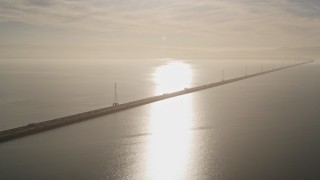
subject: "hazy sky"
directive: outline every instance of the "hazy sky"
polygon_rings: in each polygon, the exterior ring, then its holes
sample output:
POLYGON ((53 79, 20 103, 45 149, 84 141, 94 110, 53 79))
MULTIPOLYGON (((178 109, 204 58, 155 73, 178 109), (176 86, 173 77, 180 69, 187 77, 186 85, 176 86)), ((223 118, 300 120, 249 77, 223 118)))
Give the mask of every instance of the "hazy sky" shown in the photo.
POLYGON ((109 56, 141 54, 148 56, 152 53, 157 53, 165 56, 166 51, 174 50, 207 52, 211 51, 235 49, 264 49, 284 47, 320 46, 320 0, 271 0, 267 1, 251 0, 89 0, 0 0, 0 56, 51 56, 55 54, 70 56, 77 54, 81 56, 109 56))

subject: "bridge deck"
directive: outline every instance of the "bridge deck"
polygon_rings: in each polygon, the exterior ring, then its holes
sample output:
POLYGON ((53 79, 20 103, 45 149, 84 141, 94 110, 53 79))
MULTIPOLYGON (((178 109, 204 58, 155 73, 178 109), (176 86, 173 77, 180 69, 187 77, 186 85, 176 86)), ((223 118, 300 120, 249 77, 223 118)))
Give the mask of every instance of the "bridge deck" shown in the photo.
POLYGON ((309 63, 314 61, 308 61, 306 62, 300 63, 287 66, 254 74, 243 76, 222 81, 185 89, 180 91, 165 94, 129 102, 117 105, 85 112, 72 115, 50 120, 37 123, 32 123, 28 125, 6 130, 0 132, 0 142, 8 141, 17 138, 37 133, 48 130, 86 120, 105 115, 121 111, 139 106, 170 98, 190 93, 222 85, 242 80, 258 76, 292 67, 309 63))

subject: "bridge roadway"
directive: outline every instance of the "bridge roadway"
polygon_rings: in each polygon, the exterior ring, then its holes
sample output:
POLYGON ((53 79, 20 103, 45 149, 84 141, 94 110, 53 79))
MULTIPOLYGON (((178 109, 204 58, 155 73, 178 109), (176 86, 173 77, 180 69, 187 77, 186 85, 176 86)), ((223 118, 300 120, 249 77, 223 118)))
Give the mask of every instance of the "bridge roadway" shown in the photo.
POLYGON ((162 100, 182 95, 214 87, 246 79, 262 75, 281 70, 313 62, 314 61, 307 61, 303 62, 262 72, 230 79, 208 84, 190 88, 186 88, 183 90, 147 98, 129 102, 117 105, 85 112, 50 120, 37 123, 32 123, 28 125, 6 130, 0 132, 0 143, 25 136, 56 128, 59 127, 64 126, 78 122, 113 113, 140 106, 162 100))

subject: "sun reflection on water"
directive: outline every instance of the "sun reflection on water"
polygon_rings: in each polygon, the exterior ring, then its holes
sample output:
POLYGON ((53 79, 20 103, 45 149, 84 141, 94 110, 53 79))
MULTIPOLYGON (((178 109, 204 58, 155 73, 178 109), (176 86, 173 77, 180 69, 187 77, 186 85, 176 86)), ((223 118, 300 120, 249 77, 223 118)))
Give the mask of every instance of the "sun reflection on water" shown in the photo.
MULTIPOLYGON (((188 158, 189 154, 189 149, 191 138, 190 129, 192 125, 192 95, 190 94, 158 102, 153 104, 152 103, 150 115, 150 129, 152 133, 148 147, 148 179, 175 180, 183 179, 187 169, 188 158)), ((190 67, 186 64, 178 62, 180 63, 171 63, 160 67, 156 70, 155 79, 157 85, 155 91, 159 93, 164 91, 166 92, 174 90, 177 88, 189 87, 192 80, 191 71, 190 67)))
POLYGON ((157 85, 156 90, 156 94, 159 94, 172 92, 176 91, 181 90, 187 87, 190 87, 192 79, 192 73, 190 65, 182 62, 171 62, 169 63, 164 65, 157 68, 154 74, 154 81, 157 85))

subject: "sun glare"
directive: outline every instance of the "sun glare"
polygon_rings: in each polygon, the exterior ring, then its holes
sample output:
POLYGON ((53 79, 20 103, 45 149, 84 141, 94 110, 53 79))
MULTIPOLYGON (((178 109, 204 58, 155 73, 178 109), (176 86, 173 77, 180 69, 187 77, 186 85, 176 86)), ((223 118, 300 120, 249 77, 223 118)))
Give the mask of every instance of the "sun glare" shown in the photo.
MULTIPOLYGON (((152 133, 149 140, 148 151, 148 179, 160 180, 164 179, 169 180, 176 180, 183 179, 186 172, 188 162, 191 139, 190 129, 192 125, 192 94, 182 96, 155 103, 151 105, 149 128, 152 133)), ((187 64, 176 62, 162 66, 157 69, 155 74, 156 88, 156 92, 168 92, 182 89, 185 87, 189 87, 191 82, 191 69, 187 64)))
POLYGON ((155 81, 157 87, 156 90, 156 94, 168 93, 176 91, 181 90, 187 87, 190 87, 192 79, 192 72, 190 66, 188 64, 180 62, 171 62, 169 63, 164 65, 157 68, 154 74, 154 83, 155 81))

